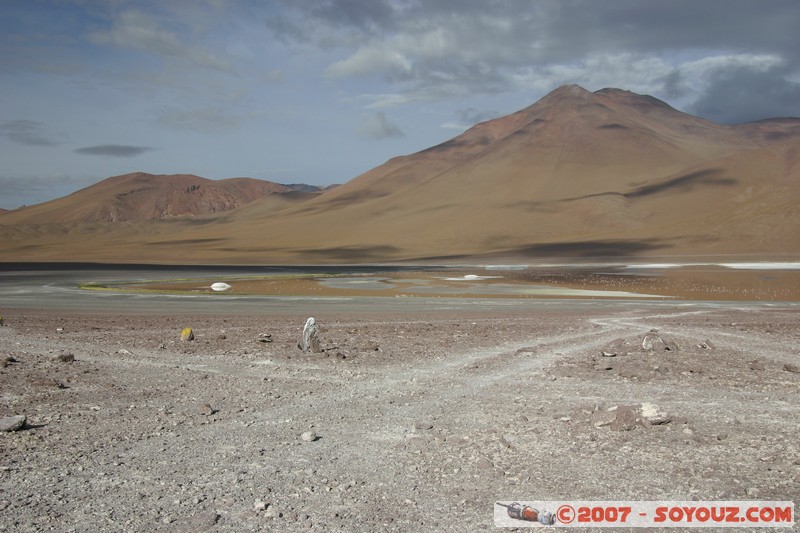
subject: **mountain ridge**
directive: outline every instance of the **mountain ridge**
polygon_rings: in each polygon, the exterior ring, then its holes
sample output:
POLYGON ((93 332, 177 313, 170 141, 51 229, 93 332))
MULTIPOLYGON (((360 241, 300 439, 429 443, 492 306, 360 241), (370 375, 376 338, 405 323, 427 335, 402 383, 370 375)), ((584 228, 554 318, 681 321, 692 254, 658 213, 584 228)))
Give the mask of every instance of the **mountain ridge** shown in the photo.
POLYGON ((32 222, 71 223, 130 222, 185 217, 209 216, 237 209, 263 198, 279 198, 287 204, 302 197, 291 193, 301 192, 307 196, 315 190, 305 185, 288 186, 269 181, 240 177, 221 180, 213 180, 190 174, 158 175, 140 172, 135 172, 107 178, 64 197, 6 212, 2 223, 28 223, 32 222))
POLYGON ((115 244, 89 223, 74 231, 110 241, 102 253, 87 246, 65 249, 52 234, 19 226, 5 246, 21 257, 52 257, 61 249, 76 257, 118 260, 136 250, 135 257, 157 261, 169 260, 165 250, 178 251, 199 261, 243 264, 407 261, 473 257, 527 258, 563 254, 568 257, 800 253, 800 215, 793 206, 800 202, 800 119, 778 118, 737 125, 721 125, 684 113, 653 97, 610 87, 592 93, 576 85, 558 88, 530 106, 508 115, 477 124, 454 138, 416 153, 395 157, 333 189, 275 207, 267 198, 283 198, 276 194, 221 213, 202 225, 176 220, 127 228, 130 246, 115 244), (35 248, 7 245, 15 239, 35 248))

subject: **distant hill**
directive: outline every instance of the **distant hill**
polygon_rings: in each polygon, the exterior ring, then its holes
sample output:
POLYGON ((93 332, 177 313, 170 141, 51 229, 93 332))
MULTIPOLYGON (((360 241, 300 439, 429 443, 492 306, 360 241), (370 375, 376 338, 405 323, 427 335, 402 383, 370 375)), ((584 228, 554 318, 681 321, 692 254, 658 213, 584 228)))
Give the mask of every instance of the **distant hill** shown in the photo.
MULTIPOLYGON (((342 263, 402 260, 483 260, 564 257, 578 258, 707 255, 800 254, 800 118, 780 118, 732 126, 716 124, 679 111, 652 97, 612 88, 591 92, 577 86, 564 86, 517 113, 478 124, 449 141, 414 154, 395 158, 339 186, 278 209, 261 199, 202 224, 182 223, 174 214, 171 223, 135 225, 111 233, 84 217, 79 228, 37 227, 19 223, 6 225, 11 213, 0 216, 1 256, 29 260, 62 257, 77 260, 138 261, 170 261, 177 257, 211 263, 342 263)), ((141 207, 150 215, 165 212, 146 202, 141 207)), ((88 201, 86 209, 97 213, 97 201, 88 201)))
POLYGON ((19 209, 4 219, 3 223, 31 223, 42 224, 128 222, 202 216, 234 210, 260 199, 269 198, 285 203, 301 197, 289 194, 299 190, 303 186, 287 186, 267 181, 248 178, 235 178, 223 180, 212 180, 192 175, 155 175, 144 173, 132 173, 108 178, 96 184, 59 199, 19 209))

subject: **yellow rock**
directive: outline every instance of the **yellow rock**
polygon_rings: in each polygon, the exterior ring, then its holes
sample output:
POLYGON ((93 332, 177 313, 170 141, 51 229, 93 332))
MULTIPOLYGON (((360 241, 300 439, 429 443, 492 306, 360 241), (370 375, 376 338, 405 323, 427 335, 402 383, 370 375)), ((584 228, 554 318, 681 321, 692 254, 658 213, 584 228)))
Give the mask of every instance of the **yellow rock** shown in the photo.
POLYGON ((181 341, 190 341, 194 340, 194 334, 192 328, 188 327, 187 327, 182 330, 181 335, 181 341))

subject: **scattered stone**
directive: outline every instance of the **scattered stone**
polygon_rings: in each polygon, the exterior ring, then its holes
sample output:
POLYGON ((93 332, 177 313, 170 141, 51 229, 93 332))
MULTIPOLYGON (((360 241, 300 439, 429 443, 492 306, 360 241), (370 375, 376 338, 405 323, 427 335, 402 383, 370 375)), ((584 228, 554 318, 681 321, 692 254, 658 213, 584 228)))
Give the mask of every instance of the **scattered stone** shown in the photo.
POLYGON ((791 363, 787 363, 783 365, 783 370, 787 372, 796 373, 800 373, 800 366, 791 363))
POLYGON ((8 417, 0 418, 0 432, 11 432, 20 430, 24 427, 27 419, 25 415, 17 415, 8 417))
POLYGON ((767 368, 764 361, 759 359, 755 359, 749 363, 749 366, 750 370, 757 371, 763 371, 767 368))
POLYGON ((306 352, 310 351, 314 353, 322 352, 319 339, 319 330, 315 318, 309 317, 307 320, 303 330, 303 334, 300 342, 297 347, 306 352))
POLYGON ((195 339, 194 333, 191 327, 187 327, 182 330, 181 335, 180 337, 181 341, 191 341, 195 339))
POLYGON ((433 429, 433 425, 429 423, 421 423, 419 422, 414 424, 413 429, 416 431, 425 430, 429 430, 433 429))
POLYGON ((62 327, 58 327, 57 329, 56 327, 56 332, 60 334, 64 332, 64 328, 62 327))
POLYGON ((258 338, 258 342, 265 343, 271 343, 272 341, 272 335, 270 334, 264 333, 260 333, 258 338))
POLYGON ((616 417, 616 409, 611 410, 598 410, 592 413, 591 420, 593 426, 598 428, 608 426, 612 424, 616 417))
POLYGON ((612 352, 602 351, 601 353, 602 357, 616 357, 618 354, 616 352, 612 352))
POLYGON ((301 439, 305 442, 311 442, 315 441, 320 437, 313 431, 308 430, 310 431, 306 431, 301 434, 301 439))
POLYGON ((656 405, 652 403, 645 402, 640 405, 638 410, 641 417, 650 424, 655 425, 660 425, 668 423, 671 421, 671 417, 666 412, 662 410, 656 405))
POLYGON ((615 417, 611 424, 611 429, 614 431, 629 431, 634 429, 637 424, 637 413, 633 408, 625 406, 620 406, 615 411, 615 417))
POLYGON ((709 340, 705 340, 705 341, 698 345, 699 348, 709 350, 714 350, 715 346, 709 340))
POLYGON ((752 498, 756 498, 760 496, 760 490, 754 487, 750 487, 746 489, 746 494, 747 496, 752 498))
POLYGON ((651 330, 651 332, 647 333, 644 337, 641 344, 643 350, 648 351, 662 350, 665 351, 673 351, 677 350, 677 346, 673 343, 664 341, 662 337, 651 330))
POLYGON ((125 349, 121 349, 117 351, 117 354, 122 355, 131 355, 133 354, 129 351, 125 349))
POLYGON ((75 361, 75 357, 74 354, 70 353, 62 353, 55 358, 57 361, 67 363, 71 363, 75 361))
POLYGON ((200 405, 198 410, 199 414, 206 416, 210 416, 218 412, 218 410, 214 409, 209 403, 205 403, 201 405, 200 405))
POLYGON ((267 503, 262 500, 258 499, 254 501, 253 508, 256 511, 263 511, 267 509, 268 505, 267 503))

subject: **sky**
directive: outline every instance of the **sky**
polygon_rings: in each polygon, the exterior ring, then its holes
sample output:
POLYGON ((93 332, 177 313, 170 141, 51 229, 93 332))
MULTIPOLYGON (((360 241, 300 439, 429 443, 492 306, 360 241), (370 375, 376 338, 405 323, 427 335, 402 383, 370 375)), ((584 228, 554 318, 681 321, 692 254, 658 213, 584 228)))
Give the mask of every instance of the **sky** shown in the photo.
POLYGON ((111 176, 139 171, 157 174, 189 173, 208 178, 252 177, 284 183, 333 184, 349 180, 395 156, 416 152, 454 137, 476 123, 523 109, 563 84, 578 84, 589 90, 616 87, 658 97, 678 109, 721 123, 737 123, 782 116, 800 117, 800 3, 796 0, 43 0, 1 0, 0 17, 0 208, 10 209, 58 198, 111 176))

